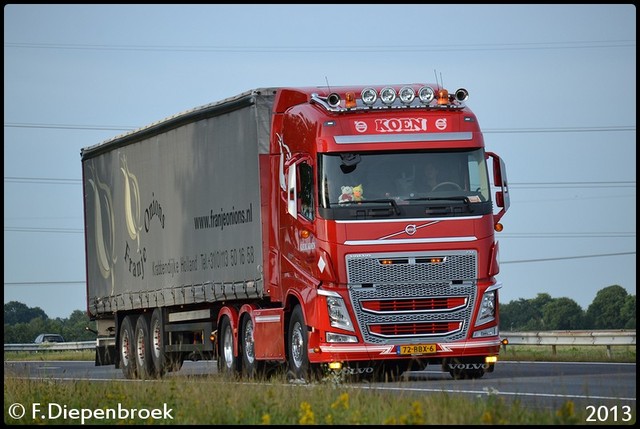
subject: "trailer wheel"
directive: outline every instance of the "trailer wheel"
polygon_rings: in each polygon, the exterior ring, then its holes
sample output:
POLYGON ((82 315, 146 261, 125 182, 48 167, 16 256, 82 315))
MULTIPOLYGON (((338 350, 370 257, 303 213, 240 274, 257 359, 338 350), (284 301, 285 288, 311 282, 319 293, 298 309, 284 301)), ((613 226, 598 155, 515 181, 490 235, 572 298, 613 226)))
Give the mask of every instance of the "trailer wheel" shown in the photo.
POLYGON ((138 378, 143 379, 154 378, 155 370, 152 358, 151 338, 148 319, 146 315, 142 314, 137 319, 135 331, 135 349, 136 365, 138 372, 138 378))
POLYGON ((137 372, 135 354, 135 349, 134 330, 132 322, 132 316, 125 316, 120 327, 120 333, 119 337, 120 341, 120 364, 125 378, 129 379, 133 379, 137 378, 137 372))
POLYGON ((235 376, 237 373, 238 364, 237 359, 234 355, 234 347, 233 332, 230 320, 226 316, 222 318, 220 326, 220 338, 218 362, 218 369, 220 374, 227 376, 235 376))
POLYGON ((163 312, 161 308, 155 308, 152 314, 150 325, 150 336, 151 356, 155 372, 158 376, 162 376, 167 370, 169 365, 168 358, 164 351, 164 347, 166 342, 166 334, 164 331, 164 323, 163 312))
POLYGON ((289 377, 296 379, 305 379, 311 375, 309 359, 307 353, 307 347, 308 341, 306 325, 304 319, 300 306, 296 306, 292 313, 289 325, 288 336, 288 359, 289 377))
POLYGON ((251 378, 257 377, 262 371, 263 366, 260 361, 256 360, 255 353, 254 326, 253 321, 249 315, 248 315, 243 318, 242 324, 241 337, 242 359, 242 373, 244 377, 251 378))

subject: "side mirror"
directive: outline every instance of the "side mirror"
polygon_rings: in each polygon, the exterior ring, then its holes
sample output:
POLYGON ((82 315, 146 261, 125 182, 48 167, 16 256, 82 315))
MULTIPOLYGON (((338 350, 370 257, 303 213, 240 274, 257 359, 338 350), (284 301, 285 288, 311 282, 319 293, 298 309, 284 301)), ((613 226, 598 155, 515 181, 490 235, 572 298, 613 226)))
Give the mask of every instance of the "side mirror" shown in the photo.
POLYGON ((493 159, 492 167, 493 165, 493 170, 494 186, 500 188, 500 190, 496 191, 495 198, 496 205, 502 209, 495 215, 495 223, 497 223, 506 212, 510 206, 510 196, 508 186, 508 182, 506 174, 506 166, 501 158, 493 152, 486 152, 487 155, 493 159))
POLYGON ((296 187, 297 177, 296 172, 297 168, 297 164, 293 164, 288 167, 287 194, 287 210, 289 214, 295 218, 297 218, 297 194, 296 187))

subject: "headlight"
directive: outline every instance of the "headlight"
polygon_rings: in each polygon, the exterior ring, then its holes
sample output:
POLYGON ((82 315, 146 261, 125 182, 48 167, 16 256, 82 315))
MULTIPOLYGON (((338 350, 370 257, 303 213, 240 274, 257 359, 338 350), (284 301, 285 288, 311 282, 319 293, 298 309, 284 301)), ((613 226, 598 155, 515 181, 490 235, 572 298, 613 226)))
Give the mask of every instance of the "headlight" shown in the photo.
POLYGON ((351 335, 339 334, 330 332, 326 332, 326 341, 330 343, 354 343, 358 342, 356 337, 351 335))
POLYGON ((354 331, 354 328, 343 300, 342 298, 333 296, 327 296, 327 308, 330 321, 330 325, 333 327, 351 331, 354 331))
POLYGON ((495 319, 496 303, 496 290, 491 290, 484 293, 480 307, 478 317, 475 326, 481 325, 491 321, 495 319))

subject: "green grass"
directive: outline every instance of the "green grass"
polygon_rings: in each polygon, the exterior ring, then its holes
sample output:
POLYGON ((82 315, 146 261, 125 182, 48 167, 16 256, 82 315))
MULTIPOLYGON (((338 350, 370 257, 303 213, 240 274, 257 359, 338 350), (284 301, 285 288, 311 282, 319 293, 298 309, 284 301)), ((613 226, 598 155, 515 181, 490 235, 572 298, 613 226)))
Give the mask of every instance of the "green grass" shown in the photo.
MULTIPOLYGON (((495 395, 472 398, 467 396, 442 393, 419 394, 410 392, 388 392, 337 383, 328 378, 320 382, 301 385, 287 383, 284 376, 276 375, 268 380, 227 380, 218 375, 173 377, 162 380, 132 382, 123 380, 107 381, 78 381, 40 380, 13 378, 5 374, 4 381, 5 422, 12 424, 219 424, 326 425, 366 424, 377 425, 428 425, 514 424, 559 425, 586 424, 586 410, 569 401, 552 410, 529 409, 517 401, 507 401, 495 395), (7 412, 14 403, 24 404, 28 410, 24 417, 13 420, 7 412), (46 411, 50 407, 61 416, 49 420, 44 412, 32 413, 34 404, 46 411), (171 410, 169 419, 152 417, 146 410, 171 410), (82 412, 88 417, 82 421, 82 412)), ((558 347, 554 356, 550 346, 509 346, 501 354, 501 360, 527 360, 624 361, 635 362, 635 346, 618 346, 612 348, 612 359, 597 346, 581 347, 558 347)), ((94 360, 91 351, 66 352, 5 353, 5 360, 94 360)), ((629 424, 612 420, 609 424, 629 424)))
POLYGON ((507 402, 496 396, 472 398, 441 393, 423 394, 395 392, 391 393, 331 384, 294 385, 283 382, 252 382, 226 381, 218 376, 174 378, 161 381, 132 382, 118 381, 38 381, 5 377, 4 392, 5 410, 13 403, 26 404, 28 412, 21 418, 10 421, 5 412, 5 421, 14 424, 217 424, 330 425, 402 425, 523 424, 581 424, 588 418, 583 410, 579 410, 569 401, 556 410, 537 411, 528 409, 517 402, 507 402), (169 418, 154 418, 143 410, 170 410, 169 418), (61 415, 53 419, 48 418, 46 412, 40 411, 33 416, 33 403, 41 410, 48 410, 53 403, 53 411, 61 415), (112 419, 95 413, 103 413, 111 409, 112 419))
POLYGON ((95 350, 81 350, 79 351, 55 351, 21 352, 4 352, 4 360, 16 360, 39 361, 61 360, 66 361, 95 361, 95 350))

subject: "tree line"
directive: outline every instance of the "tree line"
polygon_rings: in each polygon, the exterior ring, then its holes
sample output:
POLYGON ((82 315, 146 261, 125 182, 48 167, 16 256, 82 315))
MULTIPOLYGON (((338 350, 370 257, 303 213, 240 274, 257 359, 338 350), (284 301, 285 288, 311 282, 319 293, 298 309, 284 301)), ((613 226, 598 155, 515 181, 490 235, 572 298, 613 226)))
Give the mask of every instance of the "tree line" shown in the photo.
MULTIPOLYGON (((548 293, 541 293, 532 299, 520 299, 500 305, 500 331, 586 330, 611 329, 636 329, 636 296, 628 294, 626 290, 617 284, 599 290, 593 301, 585 311, 573 300, 565 297, 553 299, 548 293)), ((90 320, 86 312, 77 309, 67 318, 50 319, 40 307, 29 307, 17 301, 12 301, 4 304, 4 344, 32 343, 39 333, 53 333, 60 334, 68 341, 83 341, 96 340, 95 323, 90 320)))
POLYGON ((532 299, 521 299, 500 305, 499 315, 501 331, 539 331, 562 330, 636 329, 636 296, 628 294, 624 288, 618 285, 612 285, 599 290, 592 302, 585 311, 573 300, 565 297, 559 298, 552 298, 548 293, 541 293, 532 299))
POLYGON ((52 319, 39 307, 29 307, 23 303, 16 301, 11 301, 4 304, 4 344, 18 344, 33 343, 36 337, 42 333, 61 334, 67 342, 96 340, 95 330, 96 323, 91 321, 87 313, 81 310, 74 310, 68 318, 58 318, 52 319))

